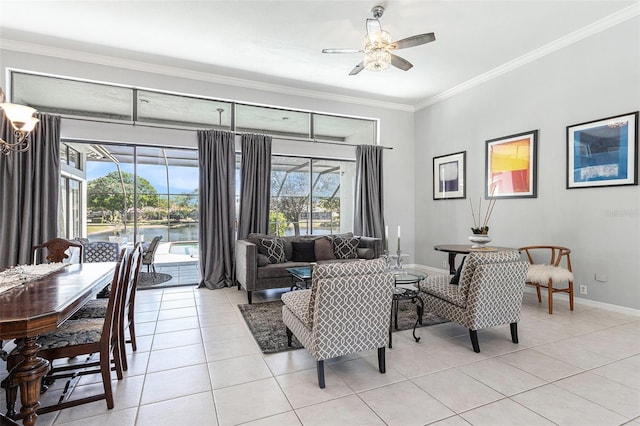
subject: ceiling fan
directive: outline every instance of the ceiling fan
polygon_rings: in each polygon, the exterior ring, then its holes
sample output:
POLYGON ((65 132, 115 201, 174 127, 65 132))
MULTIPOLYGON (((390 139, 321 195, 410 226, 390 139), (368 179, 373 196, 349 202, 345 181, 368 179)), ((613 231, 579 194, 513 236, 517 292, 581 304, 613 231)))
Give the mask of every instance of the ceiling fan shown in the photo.
POLYGON ((386 31, 382 30, 379 19, 384 13, 384 6, 374 6, 371 11, 373 15, 373 19, 370 18, 366 19, 366 31, 364 49, 334 48, 323 49, 322 53, 364 53, 364 59, 352 69, 349 75, 356 75, 364 69, 375 71, 381 71, 392 65, 402 70, 406 71, 414 67, 410 62, 392 53, 392 51, 416 46, 435 41, 435 37, 434 33, 428 33, 416 35, 393 42, 391 42, 390 34, 386 31))

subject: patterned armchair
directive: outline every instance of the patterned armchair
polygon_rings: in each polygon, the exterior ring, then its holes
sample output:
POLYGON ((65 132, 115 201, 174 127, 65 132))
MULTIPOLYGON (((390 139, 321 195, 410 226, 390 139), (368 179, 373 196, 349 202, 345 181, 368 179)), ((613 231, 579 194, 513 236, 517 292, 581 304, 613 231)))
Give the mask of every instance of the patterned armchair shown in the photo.
POLYGON ((317 361, 317 369, 319 388, 325 388, 324 371, 324 360, 352 353, 378 348, 378 366, 381 373, 385 373, 385 347, 387 343, 394 281, 393 275, 386 270, 386 262, 382 259, 341 263, 329 263, 314 265, 312 281, 312 289, 292 291, 282 295, 283 307, 283 321, 287 329, 288 341, 290 346, 293 334, 317 361))
POLYGON ((97 242, 88 242, 83 244, 84 248, 84 262, 118 262, 120 248, 118 243, 114 242, 109 242, 99 241, 97 242))
POLYGON ((512 341, 518 344, 517 323, 519 321, 528 263, 520 260, 520 253, 516 250, 490 252, 473 252, 468 255, 462 269, 458 285, 450 284, 451 276, 430 276, 419 284, 419 295, 424 302, 424 309, 468 328, 473 348, 476 353, 480 352, 477 334, 477 330, 510 323, 512 341))

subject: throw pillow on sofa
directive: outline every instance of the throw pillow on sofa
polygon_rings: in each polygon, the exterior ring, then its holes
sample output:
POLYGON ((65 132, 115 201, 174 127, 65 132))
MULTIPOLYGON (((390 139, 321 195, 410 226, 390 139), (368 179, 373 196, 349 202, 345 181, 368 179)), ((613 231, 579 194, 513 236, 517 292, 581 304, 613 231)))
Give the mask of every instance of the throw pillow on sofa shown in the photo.
POLYGON ((292 244, 292 261, 297 262, 316 262, 315 249, 315 241, 295 242, 295 240, 292 244))
POLYGON ((358 258, 357 250, 359 242, 359 238, 355 237, 352 238, 336 237, 333 240, 333 244, 334 254, 337 259, 354 259, 358 258))
POLYGON ((327 237, 321 237, 314 240, 314 251, 315 257, 317 261, 331 260, 335 259, 333 248, 333 244, 331 240, 327 237))
POLYGON ((361 259, 369 260, 374 259, 374 253, 373 249, 369 248, 359 248, 361 247, 357 248, 357 257, 361 259))
POLYGON ((284 242, 279 238, 260 238, 258 246, 258 252, 266 256, 271 264, 280 263, 285 263, 286 259, 284 247, 284 242))

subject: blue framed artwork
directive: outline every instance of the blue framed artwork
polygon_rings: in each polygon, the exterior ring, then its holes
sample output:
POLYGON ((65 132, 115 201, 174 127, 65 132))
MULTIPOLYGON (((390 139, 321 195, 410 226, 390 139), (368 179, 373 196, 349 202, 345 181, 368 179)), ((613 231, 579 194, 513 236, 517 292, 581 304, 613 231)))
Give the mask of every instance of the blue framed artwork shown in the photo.
POLYGON ((465 182, 466 164, 466 151, 456 153, 433 158, 433 199, 436 200, 466 198, 465 182))
POLYGON ((638 185, 638 111, 631 113, 579 124, 567 126, 567 188, 632 185, 638 185))

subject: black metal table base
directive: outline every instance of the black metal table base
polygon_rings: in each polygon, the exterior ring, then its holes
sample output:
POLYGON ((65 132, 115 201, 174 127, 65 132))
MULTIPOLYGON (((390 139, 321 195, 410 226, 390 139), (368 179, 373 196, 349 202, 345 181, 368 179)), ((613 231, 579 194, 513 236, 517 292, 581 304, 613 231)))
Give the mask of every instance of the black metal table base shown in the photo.
POLYGON ((416 336, 416 329, 418 324, 422 325, 424 308, 424 303, 420 297, 418 297, 418 290, 404 289, 404 292, 394 292, 392 299, 392 305, 389 332, 389 348, 392 349, 392 333, 393 329, 398 330, 398 303, 402 300, 409 300, 416 305, 416 310, 417 318, 413 328, 413 337, 417 343, 420 341, 420 337, 416 336))

